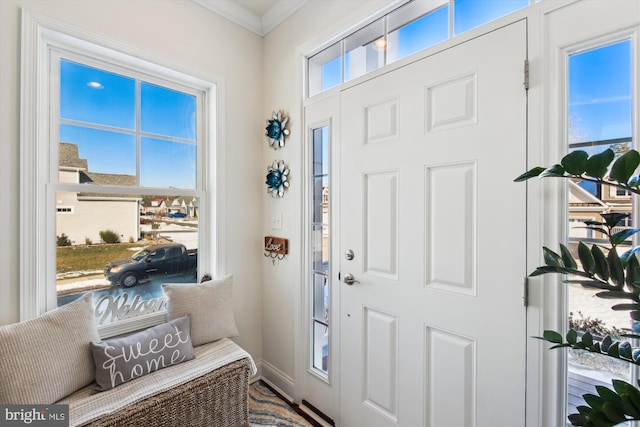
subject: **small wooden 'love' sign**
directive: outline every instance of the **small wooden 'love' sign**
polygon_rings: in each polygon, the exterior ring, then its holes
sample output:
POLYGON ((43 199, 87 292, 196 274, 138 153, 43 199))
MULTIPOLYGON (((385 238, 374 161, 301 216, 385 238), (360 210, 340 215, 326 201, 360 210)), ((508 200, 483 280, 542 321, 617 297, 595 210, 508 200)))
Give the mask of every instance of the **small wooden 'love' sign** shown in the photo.
POLYGON ((284 255, 288 254, 288 240, 284 238, 280 238, 271 236, 264 236, 264 248, 265 252, 271 253, 273 254, 284 255))

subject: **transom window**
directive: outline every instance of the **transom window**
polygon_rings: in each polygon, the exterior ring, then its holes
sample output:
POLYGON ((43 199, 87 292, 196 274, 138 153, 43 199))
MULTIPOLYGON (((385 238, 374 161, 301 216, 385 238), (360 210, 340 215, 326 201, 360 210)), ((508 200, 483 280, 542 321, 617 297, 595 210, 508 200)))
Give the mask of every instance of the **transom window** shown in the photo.
POLYGON ((541 0, 412 0, 384 16, 358 30, 339 41, 311 56, 307 60, 308 86, 308 96, 313 96, 343 83, 471 30, 492 21, 524 8, 541 0))

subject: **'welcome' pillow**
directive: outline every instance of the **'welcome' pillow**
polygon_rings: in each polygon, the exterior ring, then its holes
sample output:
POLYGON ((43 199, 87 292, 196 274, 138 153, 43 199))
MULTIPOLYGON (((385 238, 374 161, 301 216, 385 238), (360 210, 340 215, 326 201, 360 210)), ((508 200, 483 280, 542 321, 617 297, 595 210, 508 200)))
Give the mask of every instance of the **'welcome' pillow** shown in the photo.
POLYGON ((96 368, 95 378, 97 385, 97 390, 104 391, 141 376, 169 366, 177 364, 194 358, 194 353, 190 335, 190 321, 188 315, 166 323, 155 326, 128 336, 104 341, 95 341, 90 344, 96 368))
POLYGON ((218 340, 225 337, 237 336, 238 332, 235 321, 232 302, 232 276, 228 275, 221 279, 208 281, 200 284, 162 284, 164 291, 168 298, 168 318, 172 319, 189 314, 191 319, 192 342, 194 346, 218 340))

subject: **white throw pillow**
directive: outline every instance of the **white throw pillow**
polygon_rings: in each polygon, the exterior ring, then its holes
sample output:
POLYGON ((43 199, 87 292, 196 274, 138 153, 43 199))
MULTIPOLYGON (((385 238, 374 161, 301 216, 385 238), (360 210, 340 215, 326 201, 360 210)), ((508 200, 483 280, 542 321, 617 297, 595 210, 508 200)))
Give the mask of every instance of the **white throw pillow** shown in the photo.
POLYGON ((4 404, 51 404, 92 382, 94 378, 94 365, 90 345, 91 341, 99 340, 92 302, 92 293, 87 293, 78 300, 46 313, 35 319, 0 327, 0 402, 4 404))
POLYGON ((238 335, 233 312, 232 297, 232 276, 228 275, 221 279, 208 281, 198 284, 162 284, 164 291, 168 298, 168 319, 172 320, 188 314, 191 320, 191 339, 194 346, 218 340, 225 337, 232 337, 238 335))

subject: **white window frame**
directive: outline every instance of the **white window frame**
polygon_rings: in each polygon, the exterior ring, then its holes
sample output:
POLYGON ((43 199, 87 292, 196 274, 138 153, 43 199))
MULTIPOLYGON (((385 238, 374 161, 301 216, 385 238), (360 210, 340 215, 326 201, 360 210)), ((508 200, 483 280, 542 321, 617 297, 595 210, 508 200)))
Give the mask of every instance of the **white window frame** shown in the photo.
MULTIPOLYGON (((55 191, 51 191, 52 182, 51 157, 57 159, 58 143, 50 143, 49 98, 51 49, 62 49, 90 57, 94 57, 170 80, 175 80, 204 93, 203 102, 203 143, 198 149, 199 162, 198 179, 205 193, 200 202, 201 206, 212 206, 200 216, 199 272, 220 276, 225 274, 225 255, 224 175, 224 128, 219 125, 225 121, 222 115, 224 100, 224 85, 220 79, 198 75, 131 47, 81 29, 23 9, 22 18, 20 153, 20 207, 22 220, 20 224, 20 320, 33 319, 57 306, 55 286, 52 282, 55 277, 55 209, 55 191)), ((103 326, 99 330, 102 337, 115 335, 158 324, 166 320, 166 312, 159 312, 103 326)), ((170 188, 162 192, 171 194, 170 188)))

